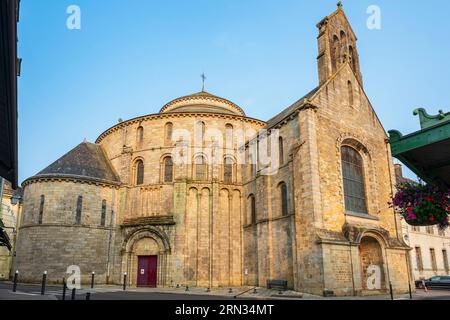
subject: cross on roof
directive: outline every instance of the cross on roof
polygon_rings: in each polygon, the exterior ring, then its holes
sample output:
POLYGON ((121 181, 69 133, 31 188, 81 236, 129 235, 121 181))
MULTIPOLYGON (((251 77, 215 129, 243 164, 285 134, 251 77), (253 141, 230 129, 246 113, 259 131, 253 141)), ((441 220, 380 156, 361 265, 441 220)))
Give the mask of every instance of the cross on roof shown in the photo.
POLYGON ((202 92, 204 92, 205 86, 205 80, 207 79, 204 73, 201 75, 202 81, 202 92))

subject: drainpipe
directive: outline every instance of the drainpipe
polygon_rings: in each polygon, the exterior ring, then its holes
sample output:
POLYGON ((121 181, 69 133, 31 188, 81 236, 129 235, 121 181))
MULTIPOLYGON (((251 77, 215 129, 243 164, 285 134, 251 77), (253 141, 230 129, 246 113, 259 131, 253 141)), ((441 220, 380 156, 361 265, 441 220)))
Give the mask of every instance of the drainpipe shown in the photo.
POLYGON ((115 196, 115 190, 113 187, 112 194, 111 213, 109 229, 108 251, 107 262, 107 273, 106 280, 107 284, 109 284, 110 274, 111 265, 112 245, 112 238, 113 228, 114 216, 115 196))

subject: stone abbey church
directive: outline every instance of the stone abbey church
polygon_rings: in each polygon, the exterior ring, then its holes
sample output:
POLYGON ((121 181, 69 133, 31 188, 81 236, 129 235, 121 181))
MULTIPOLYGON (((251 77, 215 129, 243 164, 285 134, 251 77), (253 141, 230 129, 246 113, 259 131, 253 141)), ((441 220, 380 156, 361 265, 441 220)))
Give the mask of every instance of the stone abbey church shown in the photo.
POLYGON ((24 182, 24 205, 15 263, 23 281, 40 281, 43 271, 47 271, 49 280, 60 283, 70 265, 80 266, 83 283, 89 282, 91 272, 95 270, 97 282, 120 284, 126 271, 128 285, 155 287, 184 286, 213 287, 265 286, 268 280, 286 280, 290 289, 306 293, 342 296, 384 293, 391 283, 396 292, 407 292, 409 279, 408 248, 402 240, 400 219, 388 205, 395 183, 394 167, 387 135, 364 91, 355 35, 340 5, 337 10, 318 24, 318 62, 319 84, 315 89, 268 121, 250 118, 234 103, 204 91, 176 99, 165 105, 160 112, 121 122, 100 135, 95 144, 84 142, 39 173, 24 182), (259 140, 258 136, 239 142, 238 130, 277 130, 279 167, 274 174, 264 174, 265 167, 260 163, 238 163, 237 153, 259 140), (213 128, 229 138, 218 153, 218 145, 203 133, 213 128), (178 162, 173 159, 173 147, 181 142, 192 161, 178 162), (189 139, 200 125, 201 146, 193 145, 189 139), (218 154, 222 160, 219 164, 208 159, 218 154))

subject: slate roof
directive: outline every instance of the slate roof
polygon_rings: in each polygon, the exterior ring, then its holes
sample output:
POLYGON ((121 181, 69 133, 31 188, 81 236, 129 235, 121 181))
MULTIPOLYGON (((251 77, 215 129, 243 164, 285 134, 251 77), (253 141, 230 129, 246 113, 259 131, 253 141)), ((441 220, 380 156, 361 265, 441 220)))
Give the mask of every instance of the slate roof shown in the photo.
MULTIPOLYGON (((233 102, 227 99, 217 96, 205 91, 201 91, 193 94, 180 97, 175 99, 164 105, 160 112, 161 113, 167 112, 167 108, 175 103, 176 103, 185 99, 213 99, 221 101, 231 106, 235 109, 234 112, 239 114, 245 117, 245 113, 243 109, 233 102)), ((208 104, 203 104, 206 105, 208 104)))
POLYGON ((118 176, 115 172, 102 147, 99 145, 86 142, 83 142, 32 178, 55 177, 68 177, 91 180, 116 184, 120 183, 120 180, 118 176))
POLYGON ((267 124, 266 129, 269 129, 276 125, 284 119, 290 115, 296 110, 299 108, 318 91, 321 87, 319 86, 307 94, 289 107, 282 111, 274 117, 267 121, 267 124))

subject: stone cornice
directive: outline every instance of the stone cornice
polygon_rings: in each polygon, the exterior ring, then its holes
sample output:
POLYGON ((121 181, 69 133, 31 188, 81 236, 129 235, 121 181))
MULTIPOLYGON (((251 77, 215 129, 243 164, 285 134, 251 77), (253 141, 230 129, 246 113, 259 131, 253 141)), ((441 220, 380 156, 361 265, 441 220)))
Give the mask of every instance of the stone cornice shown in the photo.
MULTIPOLYGON (((105 231, 109 231, 109 226, 107 227, 96 226, 90 225, 81 225, 62 223, 46 223, 40 224, 34 223, 30 223, 28 224, 24 224, 19 227, 19 231, 23 229, 42 228, 44 227, 49 228, 55 227, 62 228, 71 228, 88 229, 101 230, 105 231)), ((116 231, 119 229, 115 226, 112 230, 116 231)))
POLYGON ((127 227, 134 227, 139 226, 154 225, 158 226, 159 225, 176 225, 173 215, 169 215, 171 216, 156 216, 144 217, 140 217, 125 219, 121 225, 122 228, 127 227))
POLYGON ((195 113, 169 113, 152 114, 131 119, 118 124, 110 128, 104 132, 97 138, 96 143, 101 143, 104 138, 110 134, 116 131, 133 124, 140 123, 147 121, 158 120, 163 119, 186 118, 193 118, 204 117, 217 118, 228 119, 232 120, 243 121, 257 125, 262 127, 266 125, 266 122, 256 119, 244 116, 225 114, 203 112, 195 113))
POLYGON ((104 187, 113 187, 117 189, 121 186, 121 183, 92 178, 79 176, 61 175, 44 175, 40 176, 35 176, 27 179, 22 183, 22 187, 24 188, 29 185, 33 183, 44 182, 69 182, 85 184, 94 185, 104 187))

